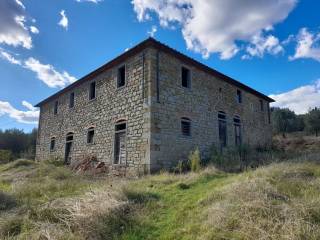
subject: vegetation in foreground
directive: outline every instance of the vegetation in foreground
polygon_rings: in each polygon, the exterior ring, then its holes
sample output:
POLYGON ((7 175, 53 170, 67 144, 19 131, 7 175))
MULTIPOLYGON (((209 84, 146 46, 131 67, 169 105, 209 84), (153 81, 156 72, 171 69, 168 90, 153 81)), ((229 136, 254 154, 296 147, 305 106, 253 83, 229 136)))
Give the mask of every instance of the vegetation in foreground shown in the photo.
POLYGON ((63 167, 51 162, 41 163, 25 160, 20 160, 0 166, 0 239, 151 239, 312 239, 320 239, 320 154, 310 154, 285 162, 277 163, 242 173, 226 173, 211 167, 185 174, 175 174, 163 173, 138 179, 116 179, 78 175, 63 167))

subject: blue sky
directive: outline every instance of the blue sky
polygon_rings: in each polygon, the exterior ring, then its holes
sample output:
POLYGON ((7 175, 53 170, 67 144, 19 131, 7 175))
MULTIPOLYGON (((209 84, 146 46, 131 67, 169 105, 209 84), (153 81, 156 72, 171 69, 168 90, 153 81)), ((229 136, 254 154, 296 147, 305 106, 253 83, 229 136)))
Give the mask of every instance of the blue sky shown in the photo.
POLYGON ((15 127, 29 131, 37 125, 38 109, 31 106, 47 97, 122 53, 129 48, 150 36, 213 68, 226 74, 276 99, 275 106, 288 107, 298 113, 304 113, 311 107, 320 106, 320 13, 320 1, 308 0, 224 0, 104 0, 1 0, 0 8, 0 129, 15 127))

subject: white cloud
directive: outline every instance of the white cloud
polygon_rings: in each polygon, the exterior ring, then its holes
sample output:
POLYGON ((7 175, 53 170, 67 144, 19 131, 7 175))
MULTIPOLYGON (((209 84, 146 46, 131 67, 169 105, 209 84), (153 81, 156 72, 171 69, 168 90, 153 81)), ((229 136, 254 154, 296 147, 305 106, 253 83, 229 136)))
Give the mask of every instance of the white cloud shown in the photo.
POLYGON ((65 13, 65 10, 61 10, 60 12, 61 18, 59 22, 58 21, 58 25, 62 26, 63 28, 67 30, 68 28, 68 19, 65 13))
POLYGON ((150 37, 154 37, 156 32, 157 32, 157 28, 154 24, 151 28, 151 30, 147 32, 150 37))
POLYGON ((5 60, 6 60, 11 63, 17 65, 21 65, 21 61, 17 59, 11 54, 0 48, 0 57, 5 60))
POLYGON ((77 80, 76 79, 76 78, 70 75, 65 71, 61 73, 55 70, 55 69, 52 65, 48 64, 43 64, 38 60, 34 58, 30 57, 24 63, 24 67, 36 73, 37 74, 37 78, 42 81, 47 85, 52 88, 57 87, 64 87, 69 84, 77 80))
POLYGON ((39 32, 38 28, 34 26, 30 26, 30 31, 35 34, 39 34, 39 32))
POLYGON ((310 108, 319 107, 320 107, 320 79, 311 84, 299 87, 290 91, 279 94, 273 94, 269 96, 272 98, 277 101, 271 105, 277 107, 288 108, 294 111, 295 113, 299 114, 303 114, 307 112, 310 108))
POLYGON ((0 43, 1 43, 13 46, 21 46, 28 49, 32 48, 32 39, 29 33, 28 27, 26 25, 26 17, 25 8, 21 1, 17 0, 1 0, 0 3, 0 43))
POLYGON ((297 1, 295 0, 243 0, 241 1, 229 0, 137 0, 131 0, 139 21, 151 20, 153 12, 157 15, 161 26, 166 27, 177 24, 181 26, 183 36, 189 49, 202 54, 204 57, 208 57, 212 53, 219 53, 221 59, 228 59, 234 56, 240 49, 236 41, 250 42, 252 37, 271 30, 275 24, 284 20, 295 6, 297 1))
POLYGON ((13 64, 22 66, 23 67, 35 73, 36 73, 38 79, 42 81, 48 86, 52 88, 59 87, 64 87, 69 84, 77 80, 76 79, 76 78, 72 76, 67 72, 66 71, 60 72, 57 71, 52 65, 48 64, 44 64, 40 62, 40 61, 36 59, 31 57, 24 61, 16 58, 11 54, 0 48, 0 57, 5 60, 13 64))
POLYGON ((296 47, 294 56, 290 56, 288 60, 295 60, 301 58, 310 58, 316 60, 320 62, 320 33, 313 33, 309 32, 306 28, 302 28, 299 32, 298 36, 296 37, 297 45, 296 47))
POLYGON ((0 116, 4 115, 8 115, 11 119, 12 118, 21 123, 34 124, 36 124, 38 121, 39 114, 39 110, 38 110, 32 106, 33 105, 26 101, 21 102, 23 103, 21 104, 26 107, 28 110, 25 111, 19 110, 13 107, 9 102, 1 101, 0 102, 0 116))
POLYGON ((272 55, 276 55, 283 51, 284 50, 279 41, 279 39, 272 35, 264 36, 261 34, 257 35, 255 35, 252 39, 250 44, 247 46, 246 50, 249 55, 253 57, 258 57, 262 58, 266 52, 272 55))

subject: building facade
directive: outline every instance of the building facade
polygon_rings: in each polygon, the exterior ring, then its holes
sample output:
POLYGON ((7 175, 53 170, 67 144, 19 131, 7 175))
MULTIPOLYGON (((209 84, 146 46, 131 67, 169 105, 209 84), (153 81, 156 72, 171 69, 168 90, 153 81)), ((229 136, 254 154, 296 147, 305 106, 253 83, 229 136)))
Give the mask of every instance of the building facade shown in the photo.
POLYGON ((104 162, 112 168, 126 168, 133 172, 142 171, 152 172, 163 168, 167 169, 177 165, 178 161, 185 160, 190 152, 198 147, 205 158, 213 144, 220 148, 244 144, 253 145, 267 145, 271 143, 270 104, 272 99, 235 80, 200 63, 151 38, 149 38, 113 60, 67 87, 36 105, 40 107, 39 128, 36 153, 36 159, 62 158, 67 163, 81 159, 88 155, 95 156, 98 161, 104 162))

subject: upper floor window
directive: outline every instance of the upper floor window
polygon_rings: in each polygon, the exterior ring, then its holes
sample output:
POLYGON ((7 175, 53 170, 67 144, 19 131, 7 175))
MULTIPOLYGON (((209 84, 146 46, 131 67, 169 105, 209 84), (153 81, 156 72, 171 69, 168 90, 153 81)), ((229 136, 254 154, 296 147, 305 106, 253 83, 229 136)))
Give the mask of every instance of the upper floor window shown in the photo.
POLYGON ((182 82, 181 83, 183 87, 187 88, 191 88, 191 74, 189 69, 185 67, 182 67, 181 70, 181 78, 182 82))
POLYGON ((271 116, 270 103, 267 104, 268 118, 268 122, 270 125, 271 121, 271 116))
POLYGON ((242 142, 241 133, 241 121, 239 116, 235 116, 234 119, 234 128, 235 140, 235 144, 236 146, 240 146, 242 142))
POLYGON ((221 111, 219 111, 218 114, 218 124, 219 138, 220 146, 221 148, 226 147, 227 143, 227 127, 226 116, 225 112, 221 111))
POLYGON ((188 118, 183 117, 182 119, 181 117, 181 132, 183 136, 191 136, 191 120, 188 118))
POLYGON ((119 68, 118 69, 117 84, 117 88, 119 88, 125 86, 126 82, 126 70, 125 65, 119 68))
POLYGON ((55 149, 55 137, 52 137, 50 141, 50 151, 54 151, 55 149))
POLYGON ((95 81, 90 83, 89 94, 89 100, 95 99, 96 97, 96 83, 95 81))
POLYGON ((71 94, 70 92, 69 99, 69 108, 73 108, 74 106, 74 99, 75 95, 73 91, 71 94))
POLYGON ((260 110, 263 111, 264 111, 264 105, 263 100, 260 99, 259 101, 260 105, 260 110))
POLYGON ((54 114, 55 116, 58 112, 58 101, 55 101, 54 104, 54 114))
POLYGON ((87 132, 87 143, 89 144, 93 144, 94 142, 94 127, 90 127, 87 132))
POLYGON ((238 103, 242 103, 242 92, 239 90, 237 90, 237 94, 236 98, 238 103))

